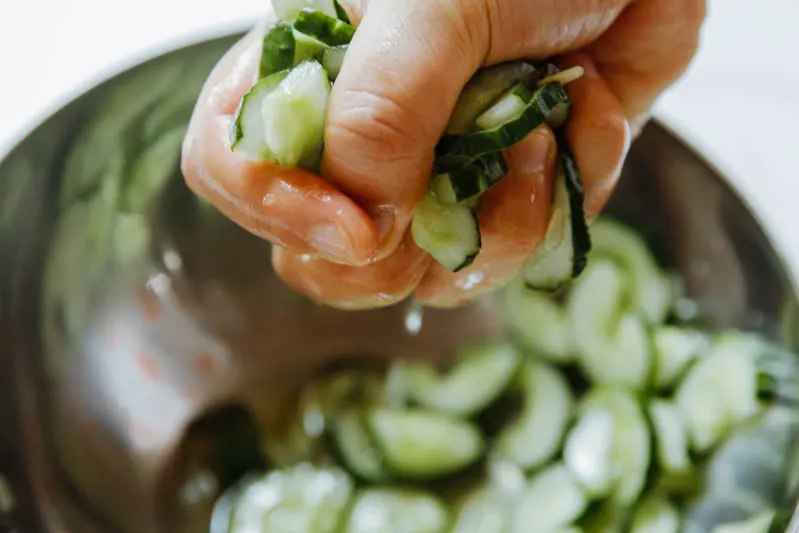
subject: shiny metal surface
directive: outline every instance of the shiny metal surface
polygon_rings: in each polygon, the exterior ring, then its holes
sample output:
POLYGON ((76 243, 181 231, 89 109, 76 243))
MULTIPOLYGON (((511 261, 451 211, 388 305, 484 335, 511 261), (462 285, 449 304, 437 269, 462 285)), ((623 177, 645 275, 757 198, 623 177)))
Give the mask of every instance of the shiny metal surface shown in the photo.
MULTIPOLYGON (((131 70, 87 93, 40 126, 0 162, 0 530, 96 533, 125 532, 205 531, 208 508, 217 487, 196 468, 211 452, 185 436, 203 429, 192 424, 209 410, 230 405, 247 406, 267 433, 284 393, 322 363, 352 356, 437 356, 468 337, 505 329, 491 298, 456 311, 425 311, 422 329, 414 336, 406 326, 409 304, 374 312, 340 312, 317 306, 284 288, 271 271, 269 246, 220 217, 186 191, 177 168, 180 139, 203 79, 232 42, 230 37, 178 50, 131 70)), ((663 127, 652 123, 636 143, 609 211, 645 230, 665 261, 679 270, 704 323, 764 331, 772 338, 794 347, 797 339, 797 291, 792 279, 755 218, 722 177, 663 127)))

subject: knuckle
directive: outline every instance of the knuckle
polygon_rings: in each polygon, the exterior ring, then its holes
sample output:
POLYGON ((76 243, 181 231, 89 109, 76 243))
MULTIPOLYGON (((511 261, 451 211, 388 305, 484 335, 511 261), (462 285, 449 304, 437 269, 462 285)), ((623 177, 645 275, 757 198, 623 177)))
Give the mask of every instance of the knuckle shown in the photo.
POLYGON ((410 159, 415 157, 420 149, 420 139, 424 137, 425 123, 412 109, 390 96, 364 90, 350 90, 331 117, 326 134, 326 142, 335 146, 348 147, 368 156, 370 159, 385 162, 410 159))

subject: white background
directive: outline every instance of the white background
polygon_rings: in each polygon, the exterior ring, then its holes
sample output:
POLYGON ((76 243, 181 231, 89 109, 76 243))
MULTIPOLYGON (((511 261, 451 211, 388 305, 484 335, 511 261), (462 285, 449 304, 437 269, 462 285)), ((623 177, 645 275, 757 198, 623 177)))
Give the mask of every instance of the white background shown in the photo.
MULTIPOLYGON (((680 131, 724 171, 730 173, 768 226, 794 268, 799 273, 799 145, 799 0, 709 0, 709 16, 699 54, 686 77, 662 98, 655 114, 680 131)), ((264 0, 0 0, 0 155, 41 118, 98 80, 168 47, 247 27, 263 10, 264 0)))

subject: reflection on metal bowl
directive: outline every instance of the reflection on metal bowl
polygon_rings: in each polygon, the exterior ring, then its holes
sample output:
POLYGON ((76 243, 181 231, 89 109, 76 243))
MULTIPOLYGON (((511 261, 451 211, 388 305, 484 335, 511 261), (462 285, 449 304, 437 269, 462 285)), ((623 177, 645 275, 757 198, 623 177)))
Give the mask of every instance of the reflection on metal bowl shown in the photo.
MULTIPOLYGON (((343 357, 441 356, 458 342, 507 328, 490 297, 461 310, 425 311, 422 330, 412 335, 405 326, 409 303, 377 311, 342 312, 315 305, 284 287, 271 271, 269 246, 226 220, 187 191, 178 170, 180 145, 195 99, 208 72, 236 37, 229 37, 176 50, 130 70, 89 91, 44 122, 0 162, 0 488, 0 525, 16 531, 121 532, 206 531, 210 503, 259 453, 241 445, 223 473, 213 467, 226 452, 217 441, 219 434, 242 444, 252 440, 237 420, 250 414, 264 428, 284 406, 289 390, 321 364, 343 357)), ((663 261, 683 273, 687 292, 709 325, 756 330, 792 348, 796 339, 797 292, 791 276, 754 217, 723 177, 659 124, 653 122, 634 145, 621 182, 608 211, 644 230, 663 261)))

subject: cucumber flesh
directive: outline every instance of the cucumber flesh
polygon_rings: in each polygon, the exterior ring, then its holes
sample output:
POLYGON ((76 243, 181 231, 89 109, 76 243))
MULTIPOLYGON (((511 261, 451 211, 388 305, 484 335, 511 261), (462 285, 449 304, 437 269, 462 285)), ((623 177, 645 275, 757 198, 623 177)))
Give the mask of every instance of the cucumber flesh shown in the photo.
POLYGON ((335 80, 339 74, 345 58, 348 49, 348 45, 344 45, 324 49, 322 56, 322 65, 327 72, 331 80, 335 80))
POLYGON ((331 424, 332 428, 331 432, 334 446, 344 466, 358 479, 373 483, 384 481, 389 477, 384 467, 382 458, 367 427, 363 415, 359 410, 351 409, 340 416, 331 424))
POLYGON ((506 287, 504 296, 505 316, 520 343, 534 353, 556 363, 567 363, 575 359, 569 321, 564 310, 549 296, 527 288, 523 279, 519 277, 506 287))
POLYGON ((681 524, 680 514, 675 506, 666 499, 654 496, 650 496, 639 504, 633 516, 630 533, 679 533, 681 524))
POLYGON ((657 324, 664 321, 669 311, 673 298, 672 287, 668 278, 662 274, 644 239, 636 232, 622 223, 603 217, 591 226, 591 236, 593 247, 593 255, 607 257, 617 262, 629 277, 631 288, 630 294, 632 305, 649 324, 657 324))
POLYGON ((367 413, 367 421, 374 440, 384 459, 386 467, 398 477, 417 480, 439 478, 461 471, 479 459, 484 450, 484 440, 478 428, 472 423, 444 415, 439 415, 425 411, 376 408, 367 413))
POLYGON ((510 507, 509 502, 505 501, 492 491, 490 487, 482 487, 470 495, 459 507, 450 533, 507 533, 510 525, 509 511, 510 507))
POLYGON ((454 205, 479 196, 506 176, 509 170, 506 160, 501 152, 486 155, 461 168, 451 170, 437 175, 433 180, 431 186, 439 201, 445 205, 454 205))
POLYGON ((707 451, 723 438, 736 425, 756 415, 759 411, 759 404, 757 394, 757 377, 755 363, 756 346, 743 336, 736 334, 729 334, 719 337, 711 348, 710 353, 695 364, 677 389, 675 396, 675 402, 686 424, 687 430, 694 450, 701 453, 707 451))
POLYGON ((231 142, 233 152, 255 161, 268 160, 274 156, 265 144, 264 128, 264 119, 262 111, 263 103, 267 96, 276 89, 279 84, 285 79, 289 72, 289 70, 275 73, 258 81, 243 97, 236 114, 231 142))
POLYGON ((643 389, 649 382, 651 367, 651 356, 650 341, 645 324, 636 314, 625 311, 626 287, 624 274, 615 264, 603 258, 596 257, 571 289, 567 302, 567 308, 572 326, 572 335, 576 342, 581 366, 589 378, 596 384, 627 387, 638 390, 643 389))
POLYGON ((580 419, 567 438, 564 450, 564 461, 584 488, 593 496, 611 496, 612 500, 623 507, 631 505, 640 497, 645 485, 651 457, 650 431, 643 413, 634 395, 619 389, 600 388, 590 391, 583 400, 580 419))
POLYGON ((689 443, 684 421, 680 412, 675 405, 668 401, 659 399, 650 401, 649 414, 651 420, 656 441, 657 456, 660 467, 667 474, 685 475, 692 467, 689 455, 689 443))
POLYGON ((523 275, 528 286, 532 289, 551 292, 557 290, 581 274, 586 264, 586 257, 592 246, 585 217, 584 206, 584 191, 573 159, 567 154, 562 153, 559 159, 558 170, 555 182, 551 218, 545 238, 524 268, 523 275))
POLYGON ((519 117, 495 128, 472 133, 456 134, 445 134, 438 143, 436 150, 439 168, 445 168, 452 164, 457 164, 480 157, 486 154, 507 149, 519 142, 546 121, 555 106, 569 100, 561 84, 554 83, 545 86, 536 91, 519 117))
POLYGON ((498 99, 518 83, 522 83, 528 87, 533 87, 542 74, 531 64, 520 61, 514 61, 497 65, 480 70, 469 80, 461 93, 452 114, 446 130, 447 134, 460 134, 469 133, 474 130, 476 118, 486 110, 498 99))
POLYGON ((469 417, 485 409, 505 390, 519 366, 521 357, 517 349, 509 343, 483 342, 466 346, 459 351, 454 367, 441 376, 432 366, 422 363, 408 363, 403 366, 405 374, 405 383, 410 397, 425 408, 454 416, 469 417))
POLYGON ((384 488, 363 491, 357 496, 347 523, 341 533, 443 533, 450 520, 449 512, 443 502, 430 493, 418 491, 384 488))
POLYGON ((336 15, 329 15, 317 10, 305 8, 298 15, 294 21, 294 28, 295 30, 329 46, 340 46, 349 44, 355 33, 355 28, 349 24, 338 19, 336 15))
POLYGON ((512 529, 512 533, 545 533, 557 531, 568 526, 582 515, 588 507, 588 498, 568 468, 563 463, 556 463, 533 477, 516 502, 512 529))
POLYGON ((436 261, 453 272, 457 272, 471 265, 481 248, 480 232, 476 216, 470 208, 462 205, 446 206, 439 202, 431 190, 420 203, 416 205, 412 225, 412 234, 416 244, 431 255, 436 261))
POLYGON ((574 403, 573 394, 569 384, 559 370, 545 363, 536 361, 525 361, 520 371, 519 384, 524 396, 524 404, 520 416, 506 427, 498 438, 494 452, 497 458, 515 463, 525 469, 534 469, 544 464, 553 458, 559 450, 571 416, 574 403))
POLYGON ((500 127, 504 124, 517 119, 523 114, 532 96, 532 91, 520 82, 494 104, 480 115, 475 121, 476 126, 481 130, 489 130, 500 127))
POLYGON ((319 11, 331 17, 338 17, 339 14, 334 0, 272 0, 272 5, 278 19, 282 21, 288 21, 296 19, 302 10, 307 8, 319 11))
POLYGON ((286 533, 295 532, 334 533, 338 531, 354 488, 351 478, 342 470, 335 468, 317 469, 307 464, 301 464, 290 469, 271 472, 244 487, 235 502, 229 533, 249 533, 255 531, 262 533, 286 533))
POLYGON ((264 124, 264 143, 273 162, 282 167, 314 169, 321 155, 328 98, 331 88, 331 84, 321 64, 315 61, 306 61, 291 70, 275 89, 264 98, 261 110, 264 124))
POLYGON ((574 427, 569 431, 563 451, 565 462, 572 472, 576 476, 584 490, 592 497, 604 497, 611 492, 615 479, 615 474, 613 468, 613 444, 615 431, 613 418, 610 414, 602 410, 589 410, 581 415, 574 427))
POLYGON ((655 387, 662 389, 672 387, 683 374, 690 364, 709 349, 710 343, 706 335, 698 331, 669 325, 663 325, 654 330, 653 337, 654 362, 653 379, 655 387))

